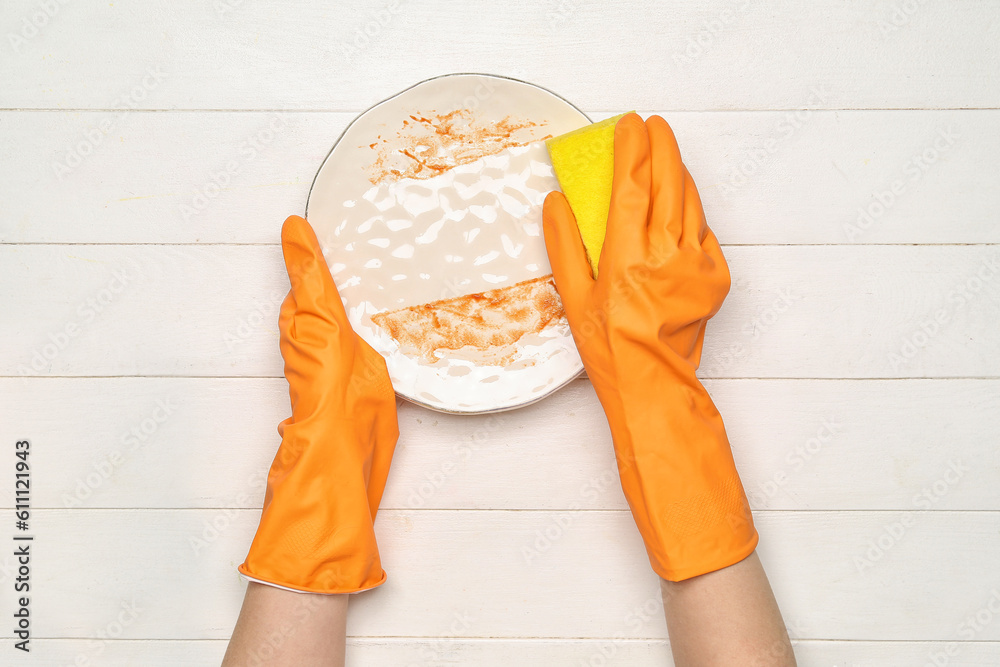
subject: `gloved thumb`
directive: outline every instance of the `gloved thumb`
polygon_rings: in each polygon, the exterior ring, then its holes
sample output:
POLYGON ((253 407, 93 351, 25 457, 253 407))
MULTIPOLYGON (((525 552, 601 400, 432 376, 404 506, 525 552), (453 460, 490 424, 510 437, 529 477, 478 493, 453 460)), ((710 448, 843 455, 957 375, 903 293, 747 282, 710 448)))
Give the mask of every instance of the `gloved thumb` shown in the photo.
POLYGON ((586 296, 595 284, 591 267, 574 215, 566 198, 561 192, 553 191, 548 194, 543 204, 543 230, 546 249, 557 288, 568 316, 573 321, 586 301, 586 296))
POLYGON ((307 221, 299 216, 289 216, 283 224, 281 233, 283 257, 291 286, 291 294, 296 305, 296 312, 314 314, 341 325, 346 330, 349 326, 346 313, 314 231, 307 221))

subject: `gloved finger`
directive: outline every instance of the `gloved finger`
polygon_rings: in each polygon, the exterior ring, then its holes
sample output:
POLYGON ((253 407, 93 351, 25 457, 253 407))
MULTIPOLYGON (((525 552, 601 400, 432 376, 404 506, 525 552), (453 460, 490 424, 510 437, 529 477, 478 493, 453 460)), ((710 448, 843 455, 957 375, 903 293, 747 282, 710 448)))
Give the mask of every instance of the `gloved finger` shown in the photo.
POLYGON ((687 169, 682 165, 684 176, 684 191, 681 233, 679 241, 680 246, 695 249, 700 248, 707 232, 708 228, 699 194, 695 183, 687 169))
POLYGON ((714 307, 709 314, 709 318, 717 313, 731 288, 731 274, 726 260, 720 245, 713 231, 706 226, 702 244, 702 251, 711 267, 710 276, 704 281, 712 290, 712 300, 714 307))
POLYGON ((399 434, 395 394, 385 406, 375 414, 374 435, 375 443, 372 455, 371 468, 367 490, 370 513, 373 520, 375 519, 387 481, 392 459, 399 434))
POLYGON ((701 292, 706 302, 712 306, 707 316, 711 317, 717 312, 729 291, 731 278, 727 264, 718 241, 706 221, 699 193, 692 177, 685 167, 685 192, 683 210, 682 234, 679 247, 690 251, 692 256, 700 258, 701 266, 698 270, 698 286, 692 286, 692 292, 701 292))
POLYGON ((290 290, 282 302, 279 312, 279 330, 283 336, 288 332, 296 310, 296 305, 293 292, 290 290))
POLYGON ((648 243, 647 229, 650 201, 650 151, 649 136, 645 124, 636 113, 628 113, 616 123, 614 142, 614 168, 610 206, 605 241, 598 267, 599 276, 605 275, 607 267, 608 281, 616 278, 610 270, 616 265, 635 266, 644 260, 648 243))
POLYGON ((368 502, 372 520, 374 520, 380 503, 398 436, 397 401, 389 376, 385 358, 360 337, 357 341, 357 356, 360 363, 354 374, 360 373, 360 379, 365 389, 357 396, 364 401, 355 405, 355 412, 371 416, 370 431, 366 434, 370 442, 370 458, 367 462, 365 472, 368 502))
POLYGON ((690 348, 689 360, 696 370, 700 365, 703 351, 704 341, 708 320, 707 318, 699 323, 695 336, 690 348))
POLYGON ((649 219, 649 239, 653 248, 666 250, 676 248, 682 233, 683 207, 685 195, 685 169, 681 159, 680 151, 672 129, 662 117, 654 114, 646 122, 650 143, 651 159, 652 201, 649 219))
POLYGON ((543 230, 546 249, 558 292, 571 323, 577 321, 577 315, 581 313, 589 291, 593 288, 594 282, 591 266, 587 258, 585 248, 571 208, 564 195, 558 191, 548 193, 543 205, 543 230))
POLYGON ((283 255, 291 286, 296 316, 317 317, 334 326, 341 332, 351 334, 340 336, 341 342, 353 341, 354 337, 342 302, 329 270, 318 241, 313 230, 306 220, 298 216, 289 216, 283 225, 281 234, 283 255))

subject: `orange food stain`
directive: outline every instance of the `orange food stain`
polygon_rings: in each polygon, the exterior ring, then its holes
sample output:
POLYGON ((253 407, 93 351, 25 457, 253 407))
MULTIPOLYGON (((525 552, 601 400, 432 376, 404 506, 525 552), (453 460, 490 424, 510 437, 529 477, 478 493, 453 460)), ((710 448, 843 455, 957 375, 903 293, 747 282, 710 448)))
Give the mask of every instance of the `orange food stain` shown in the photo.
POLYGON ((515 343, 528 334, 537 334, 565 314, 551 274, 505 287, 378 314, 371 317, 374 323, 388 332, 404 352, 412 353, 426 363, 438 361, 437 351, 454 351, 470 348, 487 354, 485 361, 491 365, 509 365, 516 355, 515 343))
POLYGON ((469 163, 512 147, 551 137, 538 138, 514 135, 539 124, 530 121, 515 120, 508 116, 501 120, 479 125, 470 109, 457 109, 444 114, 414 114, 404 121, 394 140, 383 140, 383 145, 370 145, 377 155, 369 170, 369 179, 373 184, 405 178, 425 179, 433 177, 459 165, 469 163))

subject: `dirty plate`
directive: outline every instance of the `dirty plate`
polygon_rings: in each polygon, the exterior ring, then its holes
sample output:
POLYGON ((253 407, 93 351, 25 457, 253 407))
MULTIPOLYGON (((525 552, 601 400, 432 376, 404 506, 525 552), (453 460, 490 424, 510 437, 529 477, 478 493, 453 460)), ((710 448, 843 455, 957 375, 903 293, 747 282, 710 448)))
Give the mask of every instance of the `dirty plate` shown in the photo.
POLYGON ((385 357, 395 392, 409 400, 446 413, 483 413, 521 407, 543 398, 576 377, 583 369, 552 280, 542 238, 541 209, 546 193, 559 187, 542 140, 584 126, 590 119, 565 100, 537 86, 502 77, 463 74, 444 76, 419 83, 359 115, 339 138, 316 175, 307 203, 306 216, 316 232, 355 331, 385 357))

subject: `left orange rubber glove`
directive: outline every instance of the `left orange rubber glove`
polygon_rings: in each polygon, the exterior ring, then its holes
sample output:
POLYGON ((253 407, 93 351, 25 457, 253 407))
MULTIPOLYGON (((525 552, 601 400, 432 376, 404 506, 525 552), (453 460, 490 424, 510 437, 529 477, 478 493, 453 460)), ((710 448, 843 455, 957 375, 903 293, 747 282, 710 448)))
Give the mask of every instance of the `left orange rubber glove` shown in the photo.
POLYGON ((262 517, 245 562, 237 569, 249 579, 292 590, 327 594, 360 592, 385 582, 373 526, 398 436, 395 396, 383 358, 353 331, 314 232, 304 218, 291 215, 282 227, 282 250, 291 288, 279 312, 280 343, 293 413, 277 427, 282 441, 269 471, 262 517))

